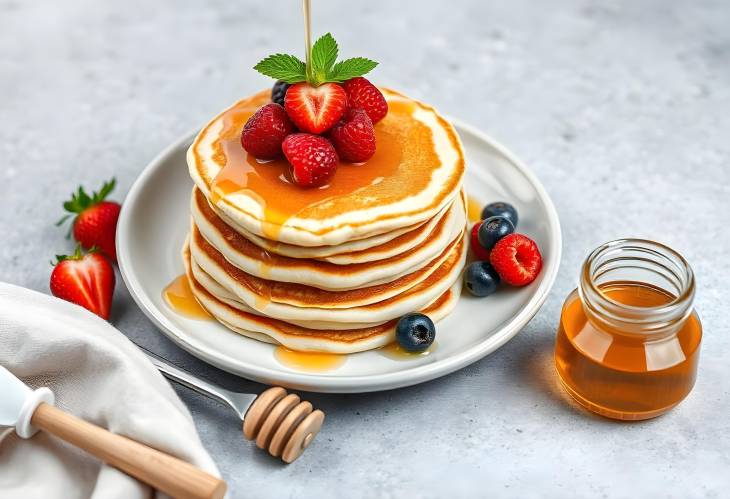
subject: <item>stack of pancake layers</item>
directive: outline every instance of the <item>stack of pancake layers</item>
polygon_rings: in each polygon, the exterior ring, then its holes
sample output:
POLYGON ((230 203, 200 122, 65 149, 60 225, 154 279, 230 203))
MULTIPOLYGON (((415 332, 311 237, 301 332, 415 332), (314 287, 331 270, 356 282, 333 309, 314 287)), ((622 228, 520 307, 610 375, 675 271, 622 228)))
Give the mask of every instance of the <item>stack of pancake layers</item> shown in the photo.
POLYGON ((191 198, 191 231, 182 253, 193 295, 220 323, 241 335, 303 351, 350 353, 381 347, 394 341, 396 321, 406 313, 419 311, 438 321, 452 311, 460 294, 461 274, 466 258, 466 202, 462 189, 464 162, 460 141, 452 126, 428 106, 392 91, 382 90, 389 104, 389 115, 376 125, 377 154, 363 165, 342 164, 327 186, 307 190, 286 181, 284 160, 264 164, 248 156, 240 145, 240 133, 247 119, 258 107, 270 101, 267 91, 242 100, 216 117, 200 132, 188 151, 187 162, 195 186, 191 198))

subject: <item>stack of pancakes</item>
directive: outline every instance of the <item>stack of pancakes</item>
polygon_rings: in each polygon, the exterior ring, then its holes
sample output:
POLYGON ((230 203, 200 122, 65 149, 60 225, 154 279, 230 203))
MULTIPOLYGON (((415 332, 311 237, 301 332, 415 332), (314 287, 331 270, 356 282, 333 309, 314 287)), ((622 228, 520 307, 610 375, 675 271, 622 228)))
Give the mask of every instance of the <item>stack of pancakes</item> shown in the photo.
POLYGON ((466 202, 462 189, 464 162, 460 142, 452 126, 430 107, 391 91, 383 90, 390 107, 387 117, 376 125, 377 152, 371 160, 361 165, 342 163, 328 186, 306 190, 289 182, 285 160, 262 163, 247 155, 239 143, 241 128, 257 108, 269 101, 268 91, 240 101, 212 120, 199 134, 188 151, 187 163, 195 185, 191 199, 191 232, 182 254, 194 296, 221 324, 245 336, 282 345, 295 350, 349 353, 381 347, 393 341, 396 319, 407 313, 420 310, 437 322, 453 309, 460 293, 460 274, 466 258, 466 202))

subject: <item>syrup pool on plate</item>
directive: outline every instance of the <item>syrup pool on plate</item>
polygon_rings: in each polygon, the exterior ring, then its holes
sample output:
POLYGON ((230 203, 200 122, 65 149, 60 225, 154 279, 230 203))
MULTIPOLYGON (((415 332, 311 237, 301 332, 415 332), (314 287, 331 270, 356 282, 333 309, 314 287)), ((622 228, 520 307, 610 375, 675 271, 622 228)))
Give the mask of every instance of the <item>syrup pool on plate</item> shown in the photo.
POLYGON ((182 274, 174 279, 163 291, 163 298, 170 308, 177 313, 184 316, 195 319, 212 319, 211 314, 201 306, 195 298, 186 275, 182 274))
POLYGON ((421 352, 410 352, 406 350, 397 342, 393 342, 379 349, 378 352, 386 357, 394 360, 403 361, 412 360, 429 356, 437 349, 439 343, 434 342, 429 348, 421 352))
POLYGON ((281 364, 294 369, 312 372, 321 372, 333 370, 344 364, 347 356, 344 355, 321 352, 295 351, 279 344, 274 351, 274 356, 281 364))

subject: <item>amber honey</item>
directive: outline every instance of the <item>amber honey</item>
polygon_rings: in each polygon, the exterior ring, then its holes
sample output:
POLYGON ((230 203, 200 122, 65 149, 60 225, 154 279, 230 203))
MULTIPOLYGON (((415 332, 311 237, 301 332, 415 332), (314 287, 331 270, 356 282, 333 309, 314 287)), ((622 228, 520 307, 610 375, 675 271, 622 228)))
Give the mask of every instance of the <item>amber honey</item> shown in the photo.
POLYGON ((187 277, 184 273, 176 278, 163 290, 163 298, 170 308, 177 313, 195 319, 212 319, 211 314, 201 306, 194 296, 187 277))
POLYGON ((470 222, 476 222, 481 220, 482 204, 475 198, 470 195, 467 198, 467 217, 470 222))
POLYGON ((275 348, 274 356, 281 364, 294 369, 312 372, 318 372, 334 370, 344 364, 347 356, 344 355, 320 352, 296 351, 280 345, 275 348))
POLYGON ((230 109, 221 118, 222 128, 215 146, 216 160, 222 168, 212 180, 210 199, 215 204, 225 197, 235 193, 244 192, 255 199, 264 211, 264 224, 262 230, 267 238, 277 241, 280 230, 287 220, 306 210, 313 210, 338 203, 351 203, 358 200, 351 195, 363 189, 368 189, 367 199, 380 199, 385 202, 404 197, 409 189, 418 190, 429 182, 431 173, 440 160, 433 149, 431 133, 429 129, 415 120, 404 120, 416 110, 414 103, 395 101, 389 103, 389 116, 375 126, 376 151, 372 158, 363 163, 340 162, 337 171, 325 186, 303 190, 292 181, 289 163, 283 158, 270 161, 259 161, 243 149, 240 142, 240 132, 246 122, 259 106, 268 101, 268 94, 254 97, 250 102, 230 109), (409 164, 409 186, 403 185, 396 174, 403 165, 403 147, 419 149, 420 159, 417 165, 409 164))
POLYGON ((571 396, 587 409, 604 416, 624 420, 641 420, 661 415, 675 406, 689 394, 695 384, 702 333, 701 322, 691 307, 695 281, 687 265, 686 283, 679 269, 666 262, 649 265, 648 273, 637 272, 637 264, 647 264, 640 255, 642 250, 632 253, 614 247, 611 256, 602 255, 587 261, 579 289, 570 294, 564 304, 556 338, 555 361, 560 379, 571 396), (639 280, 611 280, 612 276, 631 276, 637 277, 654 276, 654 282, 639 280), (664 264, 673 271, 666 274, 667 280, 657 279, 658 271, 664 264))

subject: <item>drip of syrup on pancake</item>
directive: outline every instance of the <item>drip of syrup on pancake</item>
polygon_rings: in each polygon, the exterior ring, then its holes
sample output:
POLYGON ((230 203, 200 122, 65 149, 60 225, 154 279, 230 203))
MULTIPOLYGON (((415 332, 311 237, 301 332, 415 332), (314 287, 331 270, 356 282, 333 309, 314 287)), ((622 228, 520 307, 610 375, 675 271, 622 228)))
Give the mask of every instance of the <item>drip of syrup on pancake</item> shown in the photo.
POLYGON ((174 279, 163 291, 163 297, 165 301, 172 310, 179 314, 193 319, 206 320, 210 320, 213 318, 211 314, 201 306, 194 296, 186 274, 182 274, 174 279))
POLYGON ((280 345, 275 348, 274 356, 281 364, 294 369, 312 372, 320 372, 333 370, 343 365, 346 359, 346 355, 321 352, 296 351, 280 345))
MULTIPOLYGON (((257 160, 244 150, 240 142, 240 135, 243 125, 256 109, 252 106, 229 110, 223 120, 223 129, 220 134, 221 169, 212 181, 210 199, 214 205, 227 196, 239 192, 243 192, 255 199, 264 210, 262 231, 264 236, 276 242, 283 225, 303 210, 315 206, 321 206, 329 200, 350 195, 361 189, 378 183, 394 174, 400 166, 402 151, 398 139, 386 130, 382 123, 376 125, 375 130, 377 147, 374 156, 366 162, 357 164, 342 162, 328 184, 317 188, 301 188, 290 179, 290 166, 284 158, 263 162, 257 160)), ((412 114, 415 110, 415 104, 407 101, 389 102, 389 113, 412 114)))

